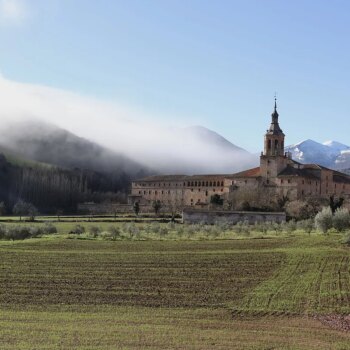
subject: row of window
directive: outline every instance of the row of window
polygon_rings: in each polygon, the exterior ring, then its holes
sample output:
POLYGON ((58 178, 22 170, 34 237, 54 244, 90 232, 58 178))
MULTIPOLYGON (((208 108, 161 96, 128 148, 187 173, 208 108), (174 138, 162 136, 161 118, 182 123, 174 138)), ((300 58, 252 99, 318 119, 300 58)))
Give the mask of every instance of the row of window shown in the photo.
MULTIPOLYGON (((142 191, 140 189, 138 193, 141 195, 143 193, 144 195, 148 193, 148 194, 152 194, 152 192, 151 190, 147 191, 146 190, 142 191)), ((160 191, 159 192, 159 193, 163 194, 166 193, 164 194, 169 194, 172 192, 169 190, 166 191, 162 190, 160 191)), ((157 195, 158 193, 158 191, 156 190, 154 191, 153 192, 153 193, 157 195)), ((206 196, 208 196, 208 192, 206 189, 205 194, 206 192, 206 196)), ((222 192, 225 190, 223 188, 219 190, 222 192)), ((194 192, 194 190, 192 187, 191 192, 194 192)), ((201 190, 199 187, 198 192, 201 192, 201 190)), ((213 192, 215 192, 215 189, 213 189, 213 192)))
MULTIPOLYGON (((209 187, 224 186, 224 181, 188 181, 187 184, 188 187, 196 187, 200 186, 205 187, 209 187)), ((157 183, 159 184, 153 183, 153 186, 154 187, 167 187, 165 186, 171 187, 172 185, 173 184, 169 183, 157 183)), ((151 187, 152 185, 152 184, 150 184, 142 183, 141 186, 143 187, 147 187, 145 186, 151 187)), ((175 187, 180 186, 180 188, 182 184, 178 183, 174 183, 173 186, 175 185, 175 187)), ((184 182, 183 184, 184 188, 186 186, 186 182, 184 182)))

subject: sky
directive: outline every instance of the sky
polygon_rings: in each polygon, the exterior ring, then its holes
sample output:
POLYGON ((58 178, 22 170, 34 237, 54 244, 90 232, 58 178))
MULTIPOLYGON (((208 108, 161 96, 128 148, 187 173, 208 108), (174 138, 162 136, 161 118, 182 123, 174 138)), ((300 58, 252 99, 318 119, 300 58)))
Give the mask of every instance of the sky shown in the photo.
MULTIPOLYGON (((206 0, 124 0, 0 0, 0 75, 9 83, 24 84, 29 88, 52 88, 57 94, 64 93, 111 106, 130 111, 127 118, 152 120, 151 125, 183 126, 202 125, 216 131, 235 144, 253 153, 262 150, 264 132, 268 128, 276 91, 281 126, 286 135, 286 145, 311 138, 317 141, 336 140, 349 145, 350 77, 350 2, 345 0, 324 1, 304 0, 283 1, 267 0, 206 0)), ((75 123, 89 123, 89 118, 80 113, 75 123)), ((20 96, 10 101, 15 106, 21 106, 20 96)), ((2 102, 6 95, 0 90, 0 114, 2 102)))

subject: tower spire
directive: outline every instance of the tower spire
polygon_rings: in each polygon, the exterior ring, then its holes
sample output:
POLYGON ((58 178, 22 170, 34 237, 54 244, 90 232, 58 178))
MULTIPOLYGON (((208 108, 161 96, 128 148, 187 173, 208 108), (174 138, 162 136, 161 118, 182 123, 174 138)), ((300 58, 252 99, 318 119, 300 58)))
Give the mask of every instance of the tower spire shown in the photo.
POLYGON ((274 100, 275 100, 274 111, 277 111, 277 98, 276 93, 275 91, 274 100))

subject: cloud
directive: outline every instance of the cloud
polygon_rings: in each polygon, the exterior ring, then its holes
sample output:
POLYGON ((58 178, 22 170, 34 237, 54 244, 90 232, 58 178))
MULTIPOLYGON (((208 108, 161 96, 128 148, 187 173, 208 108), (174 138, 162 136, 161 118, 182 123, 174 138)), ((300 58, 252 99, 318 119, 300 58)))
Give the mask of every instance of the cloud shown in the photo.
POLYGON ((0 76, 0 125, 9 125, 14 122, 38 119, 51 123, 68 130, 82 137, 88 138, 116 151, 122 153, 139 162, 164 172, 183 172, 190 173, 194 171, 201 172, 229 172, 242 169, 250 165, 252 160, 245 154, 235 153, 221 145, 201 136, 189 129, 183 129, 186 125, 178 118, 180 125, 170 127, 163 124, 159 116, 151 116, 134 108, 92 98, 62 90, 39 85, 27 84, 12 81, 0 76))
POLYGON ((28 14, 27 8, 25 2, 22 0, 0 0, 0 24, 6 25, 15 24, 20 24, 27 18, 28 14))

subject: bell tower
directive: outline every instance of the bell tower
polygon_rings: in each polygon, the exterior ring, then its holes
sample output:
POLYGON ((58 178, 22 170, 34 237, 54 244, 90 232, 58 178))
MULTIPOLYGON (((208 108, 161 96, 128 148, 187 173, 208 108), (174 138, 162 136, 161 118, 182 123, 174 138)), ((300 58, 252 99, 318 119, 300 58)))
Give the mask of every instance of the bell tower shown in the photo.
POLYGON ((272 118, 270 127, 267 131, 265 135, 264 142, 264 156, 284 156, 284 140, 285 136, 279 125, 278 119, 279 115, 277 111, 277 101, 275 96, 275 101, 274 110, 271 116, 272 118))
POLYGON ((271 115, 271 124, 264 137, 264 150, 261 154, 260 161, 260 168, 262 177, 264 178, 267 184, 274 183, 276 178, 281 171, 286 167, 289 161, 288 157, 284 152, 284 143, 285 135, 279 125, 278 119, 279 115, 277 111, 277 100, 275 96, 275 101, 273 113, 271 115))

